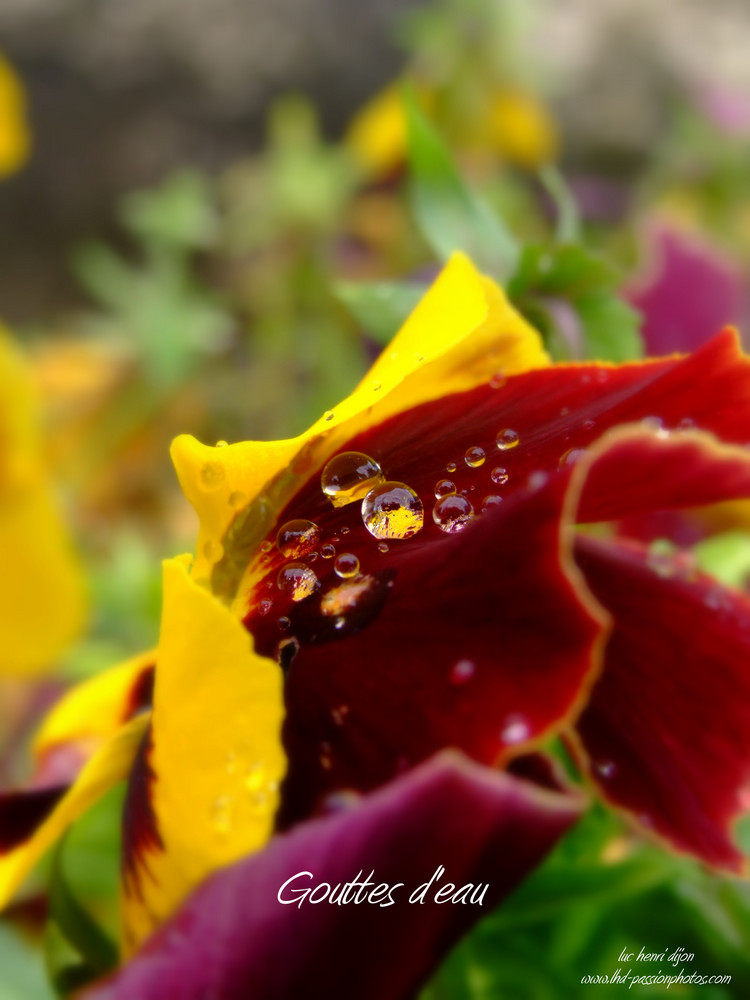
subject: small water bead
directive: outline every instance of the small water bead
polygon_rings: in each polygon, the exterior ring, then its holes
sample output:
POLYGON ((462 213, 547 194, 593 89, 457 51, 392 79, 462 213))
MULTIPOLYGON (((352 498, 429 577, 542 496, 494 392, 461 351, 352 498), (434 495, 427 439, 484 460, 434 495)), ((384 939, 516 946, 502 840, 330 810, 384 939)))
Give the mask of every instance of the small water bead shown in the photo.
POLYGON ((203 553, 205 557, 209 562, 214 563, 218 562, 222 557, 224 553, 223 545, 219 542, 210 540, 203 545, 203 553))
POLYGON ((319 528, 314 522, 304 519, 293 519, 283 525, 277 535, 276 544, 282 555, 287 558, 298 558, 312 551, 316 546, 320 538, 321 533, 319 528))
POLYGON ((278 628, 282 631, 288 631, 291 627, 291 621, 288 617, 282 616, 277 620, 277 624, 278 628))
POLYGON ((502 372, 497 372, 490 377, 489 382, 489 386, 494 389, 499 389, 504 387, 507 383, 507 379, 502 372))
POLYGON ((507 717, 505 724, 500 734, 502 742, 508 744, 514 744, 522 742, 530 737, 530 729, 526 720, 521 716, 517 714, 513 714, 507 717))
POLYGON ((225 479, 225 471, 223 466, 220 462, 214 461, 204 463, 200 473, 200 481, 203 488, 210 491, 218 489, 223 483, 225 479))
POLYGON ((680 420, 677 426, 681 430, 691 430, 696 428, 696 421, 689 417, 685 417, 680 420))
POLYGON ((264 554, 270 552, 273 547, 272 543, 269 540, 263 541, 259 547, 260 552, 264 554))
POLYGON ((319 585, 318 579, 312 568, 302 563, 292 562, 285 565, 280 571, 277 578, 277 584, 278 588, 289 595, 293 601, 298 602, 313 594, 319 585))
POLYGON ((588 450, 584 448, 571 448, 564 452, 561 456, 558 463, 560 468, 564 468, 565 466, 572 465, 576 463, 586 456, 588 450))
POLYGON ((484 464, 486 457, 484 450, 478 446, 474 446, 467 449, 464 458, 466 465, 470 468, 477 468, 484 464))
POLYGON ((466 659, 462 659, 454 663, 450 671, 450 683, 454 686, 462 686, 472 679, 476 671, 476 665, 473 661, 466 659))
POLYGON ((380 542, 377 547, 379 552, 384 554, 390 551, 387 542, 380 542))
POLYGON ((484 513, 489 509, 499 506, 503 502, 503 498, 498 495, 489 495, 484 497, 481 507, 482 514, 484 513))
POLYGON ((321 489, 335 507, 342 507, 362 499, 375 487, 384 482, 385 478, 378 462, 363 453, 355 452, 345 452, 337 455, 326 464, 321 475, 321 489))
POLYGON ((543 470, 536 470, 529 475, 527 481, 527 486, 530 491, 535 492, 539 490, 545 486, 549 480, 549 476, 547 472, 543 470))
POLYGON ((241 491, 233 491, 228 498, 228 505, 236 509, 241 507, 246 503, 247 499, 246 495, 241 491))
POLYGON ((462 531, 473 517, 474 511, 472 504, 465 496, 454 494, 439 499, 435 504, 433 510, 433 519, 436 525, 443 531, 447 533, 456 533, 462 531))
POLYGON ((610 779, 614 777, 618 768, 615 763, 611 761, 602 761, 595 763, 594 767, 595 771, 604 779, 610 779))
POLYGON ((596 422, 592 419, 588 419, 583 421, 582 428, 587 431, 592 430, 596 426, 596 422))
POLYGON ((503 485, 508 482, 509 476, 507 470, 502 467, 495 467, 492 471, 490 477, 493 483, 497 485, 503 485))
POLYGON ((272 601, 266 599, 260 601, 258 605, 258 611, 259 615, 264 616, 268 614, 272 609, 273 605, 272 601))
POLYGON ((446 471, 450 473, 454 473, 457 469, 457 464, 454 462, 449 462, 446 466, 446 471))
POLYGON ((434 494, 437 500, 438 499, 456 492, 455 484, 452 481, 444 479, 436 483, 434 489, 434 494))
POLYGON ((335 557, 336 551, 335 546, 330 544, 326 544, 320 547, 320 554, 323 558, 327 559, 335 557))
POLYGON ((337 726, 343 726, 346 717, 350 711, 349 706, 345 704, 331 710, 332 719, 337 726))
POLYGON ((391 481, 377 486, 368 493, 362 504, 362 514, 364 525, 373 536, 380 539, 402 540, 410 538, 422 529, 424 521, 424 510, 423 505, 417 493, 405 484, 391 481))
POLYGON ((337 575, 343 579, 348 579, 357 575, 360 567, 359 559, 353 553, 343 553, 337 557, 334 566, 334 570, 337 575))
POLYGON ((220 440, 216 442, 216 447, 219 448, 227 447, 229 443, 225 440, 220 440))
POLYGON ((515 430, 508 428, 504 428, 497 434, 496 441, 497 448, 502 451, 506 451, 515 448, 519 443, 519 435, 515 430))

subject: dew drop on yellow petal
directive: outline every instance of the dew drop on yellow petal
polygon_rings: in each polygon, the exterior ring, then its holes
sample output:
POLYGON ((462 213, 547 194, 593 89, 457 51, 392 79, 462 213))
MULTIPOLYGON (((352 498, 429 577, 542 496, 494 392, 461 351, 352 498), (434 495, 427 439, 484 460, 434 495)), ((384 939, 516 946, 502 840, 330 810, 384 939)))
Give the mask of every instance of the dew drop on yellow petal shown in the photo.
POLYGON ((373 536, 379 539, 408 539, 422 529, 424 521, 424 510, 422 502, 416 492, 403 483, 388 481, 369 491, 362 504, 362 514, 364 525, 373 536))
POLYGON ((378 462, 363 453, 355 452, 344 452, 333 457, 324 467, 321 477, 321 487, 323 492, 331 501, 334 507, 341 507, 364 498, 370 490, 384 481, 384 476, 378 462))
POLYGON ((223 465, 219 462, 213 461, 209 461, 204 464, 200 472, 200 482, 203 489, 207 491, 212 491, 218 489, 223 483, 225 479, 225 473, 223 465))

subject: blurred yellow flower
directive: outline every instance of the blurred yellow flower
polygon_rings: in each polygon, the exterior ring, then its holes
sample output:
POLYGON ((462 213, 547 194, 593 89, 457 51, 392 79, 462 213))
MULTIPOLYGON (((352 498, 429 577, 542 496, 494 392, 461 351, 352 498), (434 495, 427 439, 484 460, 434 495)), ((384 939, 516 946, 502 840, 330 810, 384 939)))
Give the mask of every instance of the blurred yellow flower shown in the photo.
POLYGON ((43 458, 36 399, 28 366, 7 331, 0 327, 0 550, 3 555, 3 570, 0 581, 0 672, 9 675, 27 675, 45 671, 67 644, 75 638, 83 624, 86 605, 82 573, 58 509, 43 458))
POLYGON ((8 61, 0 53, 0 178, 13 174, 23 166, 28 158, 31 145, 31 136, 28 124, 26 95, 21 81, 8 61))

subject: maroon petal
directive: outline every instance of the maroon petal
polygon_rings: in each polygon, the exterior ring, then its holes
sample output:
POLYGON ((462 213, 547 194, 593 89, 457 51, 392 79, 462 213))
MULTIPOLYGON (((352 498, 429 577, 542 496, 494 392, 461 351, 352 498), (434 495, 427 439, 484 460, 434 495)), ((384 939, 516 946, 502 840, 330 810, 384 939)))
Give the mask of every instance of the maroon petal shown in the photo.
POLYGON ((283 1000, 316 995, 332 1000, 397 1000, 411 996, 460 935, 495 906, 544 856, 580 813, 580 801, 480 767, 454 754, 444 754, 355 805, 274 838, 266 850, 211 878, 112 980, 86 993, 86 1000, 161 1000, 166 996, 189 1000, 245 1000, 249 997, 283 1000), (319 889, 320 902, 282 905, 277 896, 299 902, 295 891, 328 883, 338 897, 345 883, 369 878, 372 887, 348 892, 361 901, 333 906, 319 889), (409 896, 443 868, 423 902, 409 903, 409 896), (452 883, 461 901, 434 900, 435 887, 452 883), (378 885, 389 885, 391 893, 381 888, 374 904, 363 900, 378 885))
POLYGON ((593 777, 609 801, 628 810, 639 822, 680 849, 698 855, 714 865, 740 871, 744 858, 730 840, 730 826, 741 810, 741 791, 750 779, 750 598, 726 589, 707 577, 667 567, 662 559, 653 570, 643 549, 585 539, 577 545, 577 559, 597 599, 611 612, 616 623, 607 645, 604 670, 577 725, 593 777))
POLYGON ((536 739, 577 710, 583 683, 597 660, 601 621, 586 605, 563 567, 575 569, 560 549, 564 483, 558 482, 537 493, 516 492, 500 510, 474 521, 460 534, 448 535, 440 545, 404 546, 390 558, 391 579, 370 585, 387 589, 385 600, 371 621, 354 621, 352 631, 326 626, 319 595, 289 610, 290 629, 300 644, 289 668, 285 693, 288 713, 283 735, 290 767, 283 791, 281 826, 286 826, 311 814, 326 794, 342 787, 368 791, 447 746, 457 747, 482 763, 492 763, 536 739))

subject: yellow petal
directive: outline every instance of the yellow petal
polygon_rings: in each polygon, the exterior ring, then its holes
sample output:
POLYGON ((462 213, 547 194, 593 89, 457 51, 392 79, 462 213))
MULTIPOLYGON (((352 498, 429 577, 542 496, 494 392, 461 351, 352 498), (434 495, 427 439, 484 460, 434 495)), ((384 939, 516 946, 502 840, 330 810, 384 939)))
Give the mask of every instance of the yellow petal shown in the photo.
POLYGON ((87 680, 68 691, 52 708, 36 735, 33 748, 35 757, 40 758, 49 750, 62 744, 80 743, 92 751, 126 721, 132 706, 134 693, 145 672, 156 663, 156 650, 150 650, 133 657, 123 663, 87 680))
POLYGON ((50 667, 59 653, 78 635, 84 623, 87 604, 82 572, 49 489, 42 483, 7 497, 0 496, 0 551, 3 555, 3 571, 0 577, 0 671, 7 674, 34 674, 50 667))
POLYGON ((49 847, 62 836, 68 827, 114 785, 127 776, 138 747, 147 728, 147 717, 137 717, 117 731, 92 757, 83 768, 75 782, 30 838, 21 845, 8 853, 0 856, 0 907, 5 906, 31 870, 49 847))
POLYGON ((392 84, 379 92, 361 108, 347 129, 344 142, 367 175, 374 178, 387 175, 405 162, 407 146, 407 125, 399 84, 392 84))
POLYGON ((305 433, 294 439, 277 442, 248 442, 217 448, 202 445, 187 434, 175 439, 171 452, 183 490, 199 516, 200 525, 194 577, 200 582, 211 579, 215 590, 230 599, 237 591, 239 578, 235 570, 247 566, 250 556, 303 476, 319 468, 352 436, 398 413, 447 394, 469 390, 500 370, 509 376, 550 364, 538 335, 515 310, 499 287, 478 272, 466 255, 455 253, 394 339, 351 396, 323 417, 305 433), (217 569, 233 582, 225 591, 217 582, 217 569))
POLYGON ((554 160, 558 154, 559 140, 557 129, 554 121, 541 103, 528 93, 507 90, 497 93, 490 106, 487 125, 489 136, 498 152, 507 160, 526 168, 534 168, 554 160))
POLYGON ((0 55, 0 178, 16 172, 25 163, 29 155, 31 139, 26 112, 26 98, 23 86, 19 78, 7 60, 0 55))
POLYGON ((124 917, 127 946, 132 949, 174 910, 181 900, 210 872, 262 847, 271 834, 286 763, 280 737, 283 714, 282 677, 278 664, 254 653, 251 636, 223 605, 190 579, 185 558, 164 563, 164 598, 148 767, 154 779, 149 782, 150 803, 160 846, 153 844, 136 858, 136 874, 125 878, 124 917))

